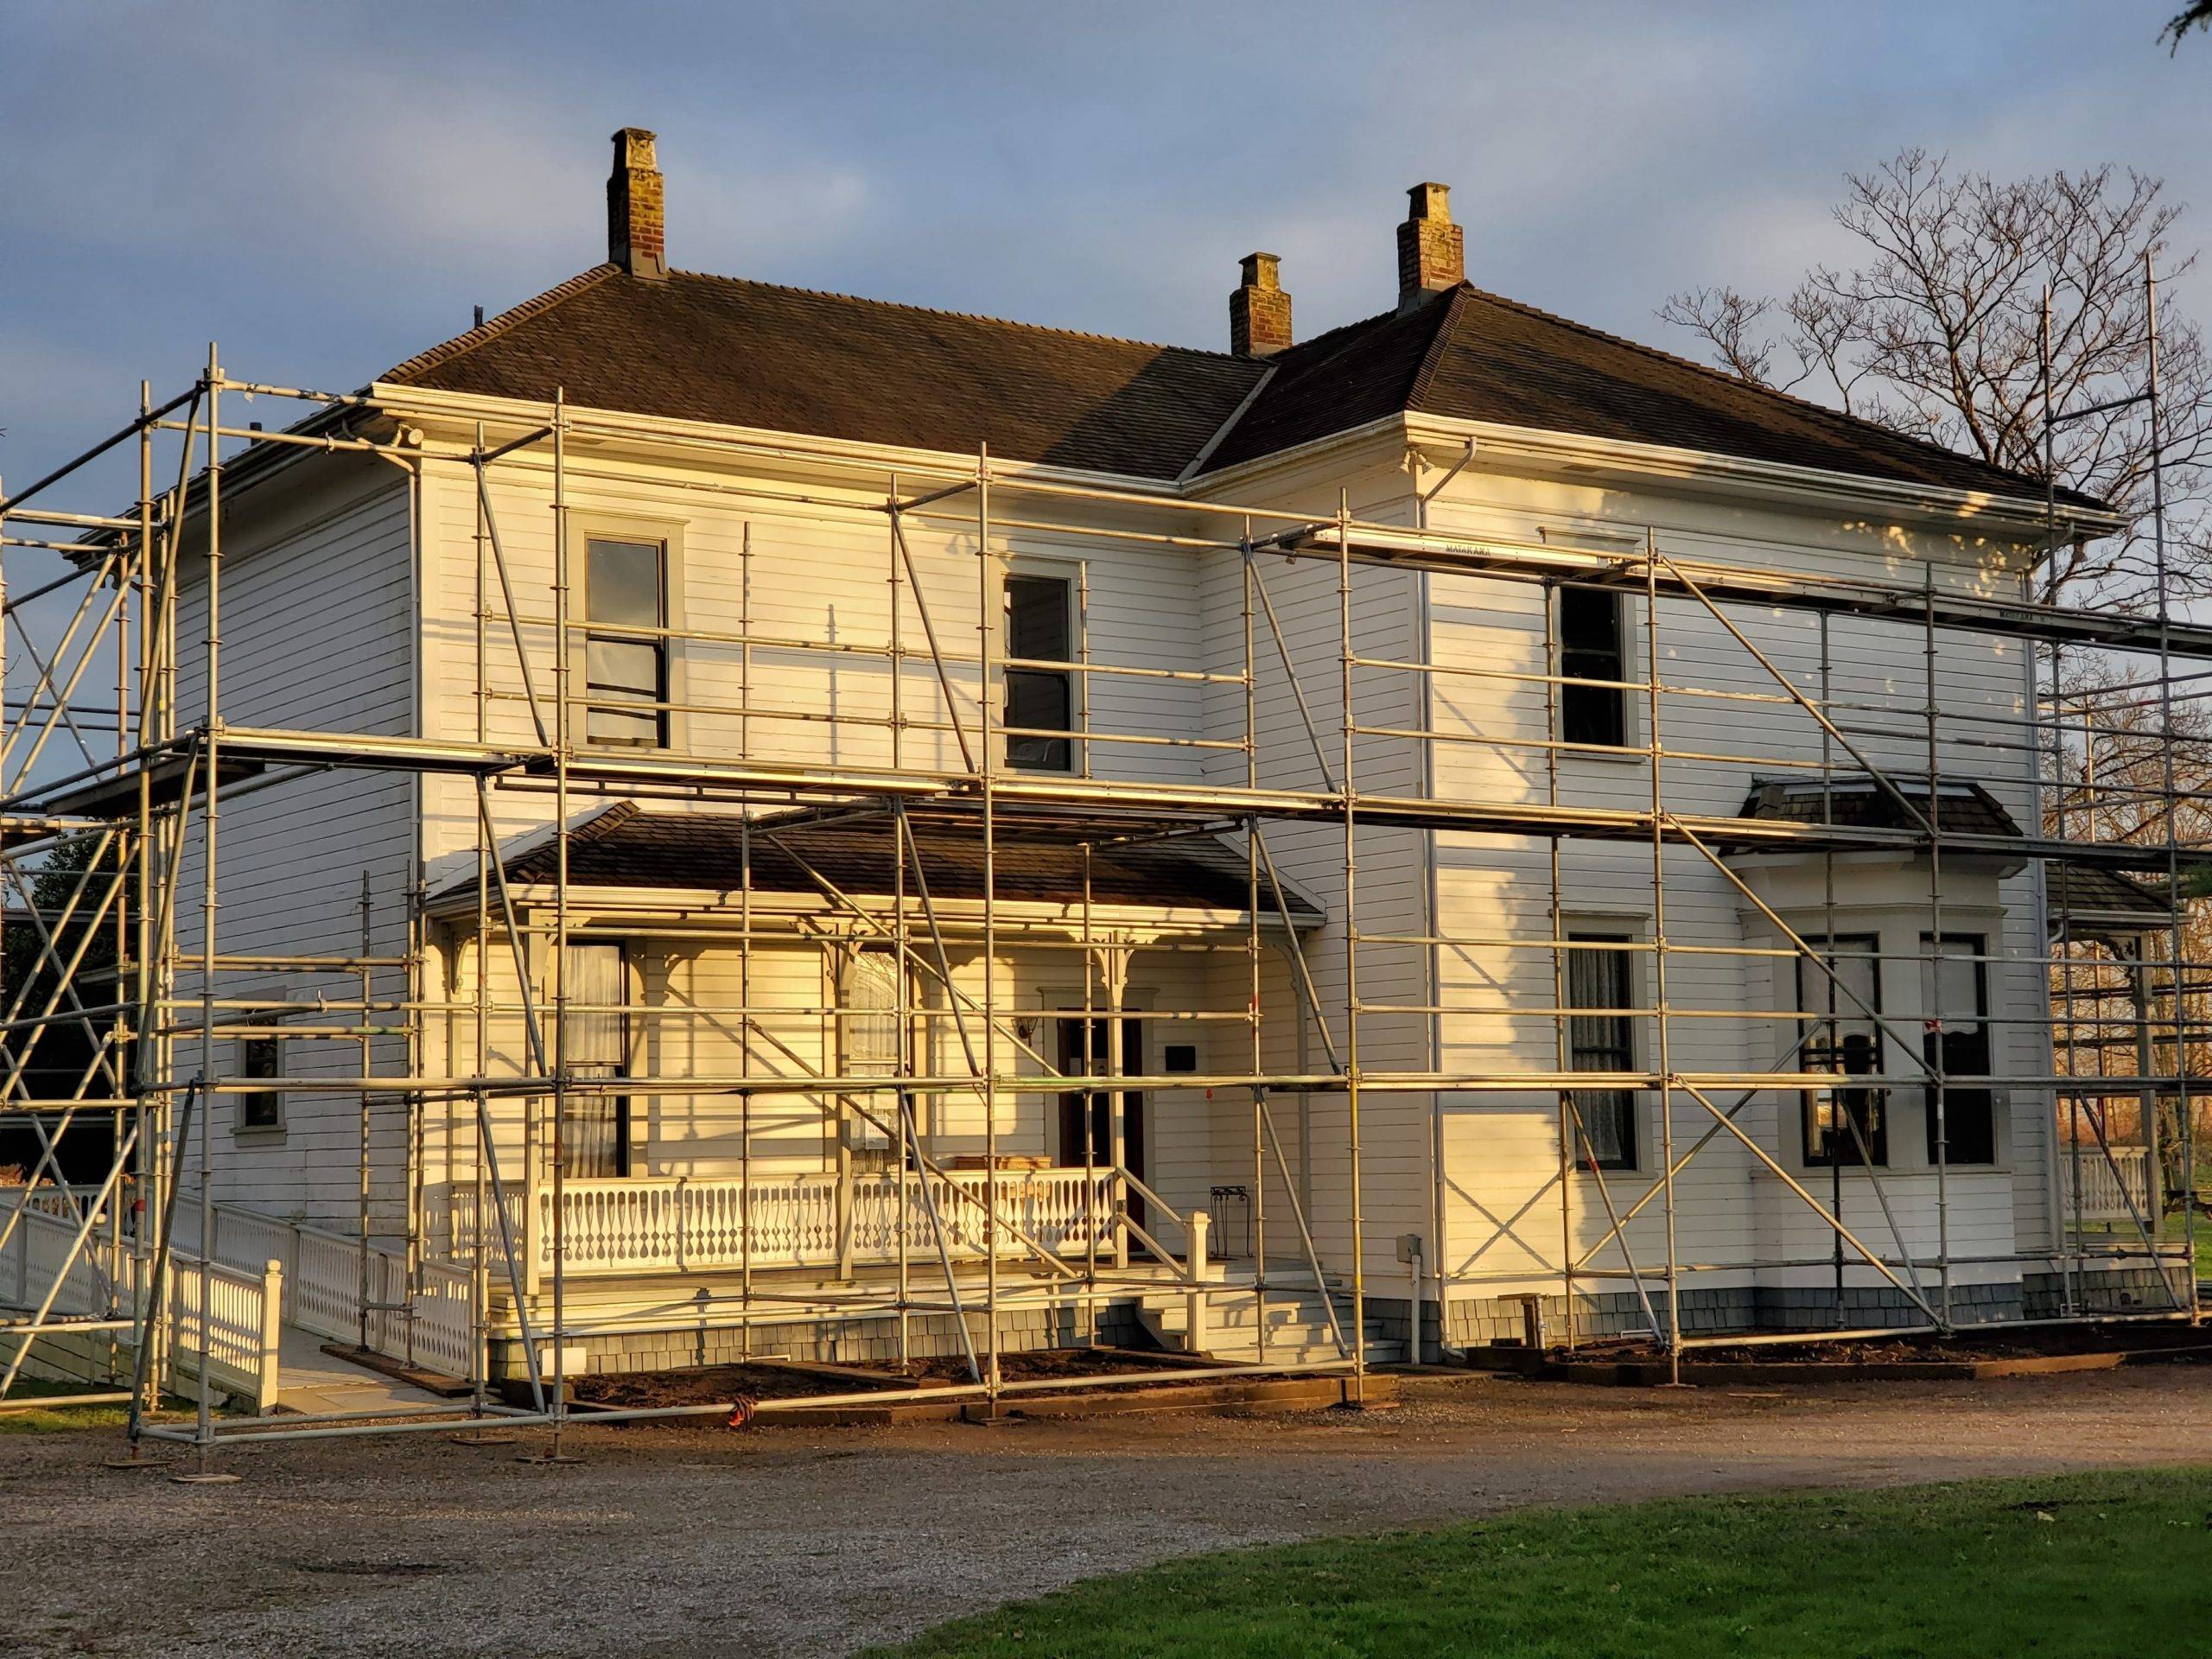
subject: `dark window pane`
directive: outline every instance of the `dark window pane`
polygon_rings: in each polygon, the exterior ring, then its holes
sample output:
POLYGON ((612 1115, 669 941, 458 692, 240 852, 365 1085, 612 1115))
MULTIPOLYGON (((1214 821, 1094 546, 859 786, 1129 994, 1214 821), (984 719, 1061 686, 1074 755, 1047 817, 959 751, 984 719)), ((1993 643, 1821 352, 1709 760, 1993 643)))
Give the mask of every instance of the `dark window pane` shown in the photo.
MULTIPOLYGON (((1067 579, 1015 575, 1007 577, 1006 657, 1014 660, 1069 661, 1072 654, 1071 583, 1067 579)), ((1011 730, 1072 731, 1076 715, 1073 675, 1069 671, 1010 668, 1004 671, 1004 725, 1011 730)), ((1065 772, 1073 768, 1073 741, 1068 737, 1012 735, 1007 739, 1007 760, 1011 766, 1065 772)))
MULTIPOLYGON (((1561 675, 1569 679, 1625 681, 1624 640, 1618 596, 1608 592, 1582 588, 1561 588, 1558 594, 1558 623, 1561 675)), ((1626 741, 1626 692, 1616 686, 1567 684, 1560 687, 1560 736, 1565 741, 1618 747, 1626 741)))
MULTIPOLYGON (((1796 966, 1800 1010, 1825 1017, 1803 1023, 1802 1070, 1847 1077, 1875 1074, 1881 1071, 1880 1029, 1871 1014, 1881 1012, 1878 944, 1874 936, 1840 936, 1832 940, 1808 938, 1830 971, 1827 973, 1802 957, 1796 966)), ((1887 1090, 1840 1083, 1828 1089, 1804 1096, 1804 1161, 1814 1166, 1887 1166, 1887 1090)))
MULTIPOLYGON (((1940 943, 1924 938, 1922 949, 1932 959, 1923 963, 1923 1007, 1940 1028, 1923 1036, 1923 1057, 1946 1077, 1986 1077, 1993 1071, 1993 1049, 1987 1014, 1986 964, 1976 959, 1985 953, 1985 940, 1980 936, 1948 936, 1940 943)), ((1943 1162, 1948 1166, 1995 1163, 1994 1095, 1987 1086, 1953 1087, 1947 1084, 1942 1092, 1943 1112, 1943 1162)), ((1938 1160, 1937 1093, 1932 1085, 1925 1090, 1925 1131, 1930 1164, 1938 1160)))
MULTIPOLYGON (((1571 949, 1566 953, 1567 1007, 1601 1011, 1568 1016, 1568 1068, 1586 1071, 1616 1072, 1634 1070, 1631 1014, 1625 1013, 1632 1000, 1630 953, 1623 950, 1571 949)), ((1637 1161, 1634 1091, 1624 1090, 1577 1090, 1573 1097, 1582 1135, 1581 1157, 1604 1168, 1632 1169, 1637 1161)), ((1594 943, 1611 937, 1577 934, 1569 937, 1594 943)))
MULTIPOLYGON (((245 1039, 240 1046, 240 1069, 244 1078, 274 1078, 281 1076, 277 1039, 273 1038, 245 1039)), ((251 1128, 274 1128, 281 1126, 281 1096, 274 1090, 239 1096, 240 1127, 251 1128)))
POLYGON ((1006 578, 1007 621, 1006 653, 1009 658, 1066 661, 1071 657, 1071 582, 1063 578, 1015 575, 1006 578))

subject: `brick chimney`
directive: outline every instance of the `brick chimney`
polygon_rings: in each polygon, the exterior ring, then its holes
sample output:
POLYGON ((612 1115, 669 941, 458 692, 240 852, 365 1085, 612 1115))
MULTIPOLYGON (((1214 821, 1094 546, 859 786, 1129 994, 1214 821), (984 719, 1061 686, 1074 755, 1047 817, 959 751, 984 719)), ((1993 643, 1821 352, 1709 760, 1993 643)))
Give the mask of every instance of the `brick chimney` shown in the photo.
POLYGON ((1231 351, 1240 356, 1267 357, 1282 351, 1293 343, 1291 296, 1279 286, 1279 255, 1255 251, 1240 261, 1242 282, 1230 297, 1231 351))
POLYGON ((613 162, 607 185, 608 261, 635 276, 658 280, 667 276, 664 241, 664 181, 656 164, 655 134, 644 129, 625 128, 613 134, 613 162))
POLYGON ((1409 189, 1410 215, 1396 230, 1400 291, 1397 308, 1401 314, 1410 311, 1433 296, 1457 286, 1465 280, 1464 231, 1450 219, 1447 185, 1426 181, 1409 189))

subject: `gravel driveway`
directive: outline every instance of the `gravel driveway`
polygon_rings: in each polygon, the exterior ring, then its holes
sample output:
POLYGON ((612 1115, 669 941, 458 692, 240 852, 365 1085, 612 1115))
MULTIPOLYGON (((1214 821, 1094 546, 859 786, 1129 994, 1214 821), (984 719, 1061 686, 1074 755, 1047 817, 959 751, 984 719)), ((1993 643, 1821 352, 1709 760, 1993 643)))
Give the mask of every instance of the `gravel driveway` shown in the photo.
POLYGON ((1853 1384, 1796 1391, 1636 1391, 1456 1378, 1413 1380, 1405 1405, 1386 1412, 1232 1419, 1183 1416, 846 1431, 592 1428, 573 1435, 579 1467, 519 1465, 510 1448, 462 1448, 434 1435, 238 1448, 225 1459, 244 1484, 198 1489, 99 1466, 117 1444, 110 1435, 0 1436, 0 1509, 10 1545, 0 1559, 0 1647, 34 1654, 204 1655, 830 1656, 1073 1580, 1214 1548, 1464 1516, 1519 1504, 1812 1484, 1848 1485, 2180 1461, 2212 1463, 2212 1370, 2178 1367, 1977 1383, 1853 1384))

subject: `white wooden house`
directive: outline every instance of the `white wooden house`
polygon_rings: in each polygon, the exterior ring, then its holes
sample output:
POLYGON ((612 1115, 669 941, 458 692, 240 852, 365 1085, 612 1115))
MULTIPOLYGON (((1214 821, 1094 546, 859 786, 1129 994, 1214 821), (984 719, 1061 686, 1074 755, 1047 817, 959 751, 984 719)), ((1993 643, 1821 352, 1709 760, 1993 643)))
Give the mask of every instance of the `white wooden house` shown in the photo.
MULTIPOLYGON (((1508 302, 1470 286, 1442 186, 1418 186, 1381 315, 1300 344, 1271 255, 1246 260, 1227 353, 1158 346, 668 270, 651 135, 617 134, 609 261, 397 367, 309 429, 378 436, 423 464, 264 445, 227 467, 221 582, 223 725, 416 740, 423 764, 291 777, 220 804, 221 947, 277 957, 366 948, 370 1001, 417 1012, 359 1046, 239 1038, 217 1067, 266 1090, 223 1096, 211 1180, 227 1209, 366 1235, 413 1279, 479 1270, 495 1338, 550 1307, 599 1366, 760 1351, 849 1357, 953 1343, 939 1247, 970 1300, 995 1274, 1007 1343, 1174 1337, 1199 1212, 1217 1351, 1243 1351, 1254 1281, 1274 1287, 1285 1348, 1312 1348, 1351 1279, 1384 1339, 1436 1346, 1521 1330, 1525 1297, 1586 1332, 1664 1321, 1670 1256, 1688 1330, 1885 1323, 1917 1317, 1904 1279, 1966 1320, 2051 1307, 2062 1244, 2043 968, 2049 929, 2034 754, 1998 738, 2035 707, 2031 647, 2016 633, 1911 626, 1847 598, 1922 591, 1960 606, 2024 600, 2047 522, 2039 484, 1508 302), (577 1083, 557 1123, 542 1099, 342 1090, 365 1061, 385 1077, 499 1078, 561 1065, 577 1083), (1665 811, 1743 827, 1714 853, 1605 828, 1654 807, 1653 748, 1665 811), (1949 1088, 1942 1173, 1911 1033, 1931 1028, 1952 1075, 2035 1079, 1949 1088), (1558 1087, 1561 1071, 1707 1078, 1739 1135, 1682 1087, 1558 1087), (512 1215, 518 1268, 510 1285, 487 1212, 486 1122, 512 1215), (982 1088, 985 1072, 1143 1079, 1128 1089, 982 1088), (588 762, 515 766, 480 791, 467 757, 501 749, 588 762), (1744 1087, 1743 1078, 1845 1069, 1881 1087, 1744 1087), (1355 966, 1361 1123, 1326 1077, 1348 1060, 1355 966), (1826 940, 1833 971, 1880 1013, 1840 1004, 1798 944, 1826 940), (971 1192, 995 1182, 1007 1208, 995 1266, 971 1192), (1787 695, 1783 681, 1847 715, 1848 749, 1787 695), (1891 1265, 1843 1255, 1808 1191, 1891 1265), (991 879, 976 798, 952 784, 994 774, 991 879), (1900 833, 1941 807, 1941 871, 1900 833), (1359 794, 1351 836, 1310 798, 1359 794), (1366 526, 1357 564, 1330 540, 1338 518, 1366 526), (1663 1198, 1662 1158, 1708 1137, 1663 1198), (1266 869, 1243 827, 1268 812, 1266 869), (1489 563, 1436 556, 1456 537, 1489 563)), ((273 967, 231 982, 315 1008, 358 982, 273 967)), ((2067 533, 2113 527, 2096 502, 2060 498, 2067 533)))

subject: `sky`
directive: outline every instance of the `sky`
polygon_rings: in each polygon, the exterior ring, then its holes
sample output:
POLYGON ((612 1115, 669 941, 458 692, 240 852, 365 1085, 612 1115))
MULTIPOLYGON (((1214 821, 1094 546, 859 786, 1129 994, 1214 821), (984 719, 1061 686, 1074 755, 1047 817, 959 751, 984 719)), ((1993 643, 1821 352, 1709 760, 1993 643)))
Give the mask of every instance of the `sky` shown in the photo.
MULTIPOLYGON (((2212 239, 2212 36, 2196 35, 2173 56, 2156 36, 2177 0, 1611 4, 794 4, 191 3, 0 0, 0 480, 25 481, 128 418, 142 378, 181 390, 214 342, 238 377, 342 390, 602 258, 609 133, 627 124, 658 131, 674 265, 1127 336, 1222 349, 1238 257, 1256 248, 1281 253, 1300 338, 1387 308, 1395 297, 1394 232, 1414 182, 1447 182, 1476 283, 1618 333, 1690 352, 1653 314, 1669 292, 1707 282, 1785 290, 1809 262, 1847 251, 1828 215, 1844 177, 1915 144, 2005 176, 2111 162, 2163 176, 2183 204, 2183 247, 2212 239)), ((2212 313, 2212 273, 2178 283, 2169 304, 2199 319, 2212 313)))

